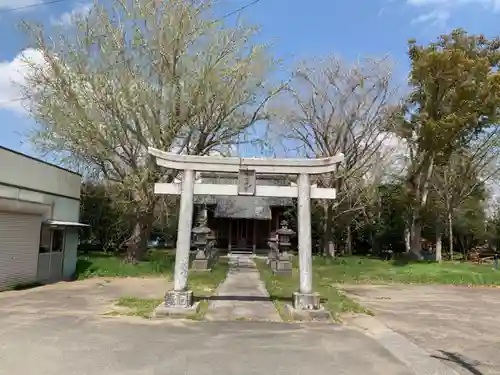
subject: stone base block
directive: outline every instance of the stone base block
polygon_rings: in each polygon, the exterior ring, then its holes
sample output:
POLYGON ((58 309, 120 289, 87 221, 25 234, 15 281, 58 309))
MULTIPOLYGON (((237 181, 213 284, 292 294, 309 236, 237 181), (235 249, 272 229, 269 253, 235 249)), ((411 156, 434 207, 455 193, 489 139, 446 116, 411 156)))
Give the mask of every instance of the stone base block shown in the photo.
POLYGON ((321 308, 320 299, 320 295, 317 293, 303 293, 297 292, 293 294, 293 308, 300 310, 318 310, 321 308))
POLYGON ((176 317, 180 318, 185 317, 196 314, 198 310, 199 306, 199 302, 197 302, 188 307, 171 306, 167 306, 164 302, 155 309, 153 314, 153 318, 159 319, 172 317, 176 317))
POLYGON ((173 291, 169 291, 165 294, 165 298, 164 302, 157 307, 154 312, 153 317, 157 318, 172 317, 182 317, 197 313, 199 302, 193 304, 193 292, 189 290, 185 291, 173 291))
POLYGON ((181 291, 177 291, 174 290, 166 292, 164 299, 164 303, 166 307, 172 307, 187 308, 193 306, 193 293, 191 290, 181 291))
POLYGON ((290 260, 286 259, 287 260, 280 260, 276 261, 275 267, 273 270, 274 274, 281 275, 291 276, 292 274, 292 263, 290 260))
POLYGON ((286 310, 292 319, 292 320, 305 321, 331 321, 331 314, 324 307, 320 307, 320 308, 316 310, 296 309, 291 304, 286 304, 285 307, 286 310))
POLYGON ((277 269, 277 260, 275 259, 271 259, 270 262, 270 267, 273 272, 277 269))
POLYGON ((192 261, 191 268, 194 271, 211 271, 209 259, 195 259, 192 261))

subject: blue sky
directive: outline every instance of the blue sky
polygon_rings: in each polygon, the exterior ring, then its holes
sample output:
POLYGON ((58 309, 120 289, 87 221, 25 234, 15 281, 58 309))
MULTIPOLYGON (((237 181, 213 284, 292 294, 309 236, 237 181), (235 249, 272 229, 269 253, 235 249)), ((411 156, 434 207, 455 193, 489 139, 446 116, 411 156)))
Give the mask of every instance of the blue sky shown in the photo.
MULTIPOLYGON (((299 59, 335 54, 347 60, 352 60, 365 56, 382 56, 389 55, 396 64, 395 79, 404 85, 408 70, 406 47, 407 40, 414 37, 421 43, 425 43, 456 27, 462 27, 472 33, 483 33, 490 37, 500 34, 500 0, 355 0, 345 1, 323 0, 262 0, 244 10, 242 15, 246 20, 261 25, 262 30, 261 39, 271 43, 273 52, 289 66, 299 59)), ((33 151, 22 135, 33 126, 32 121, 10 99, 17 97, 14 89, 10 87, 12 81, 22 79, 22 71, 15 57, 26 48, 26 41, 16 27, 22 19, 34 20, 47 24, 66 17, 69 12, 85 7, 86 3, 78 0, 68 0, 60 3, 29 8, 21 11, 11 11, 12 8, 39 3, 48 0, 0 0, 0 33, 2 40, 0 47, 0 144, 33 155, 33 151)), ((251 2, 251 0, 224 0, 220 10, 227 13, 251 2)))

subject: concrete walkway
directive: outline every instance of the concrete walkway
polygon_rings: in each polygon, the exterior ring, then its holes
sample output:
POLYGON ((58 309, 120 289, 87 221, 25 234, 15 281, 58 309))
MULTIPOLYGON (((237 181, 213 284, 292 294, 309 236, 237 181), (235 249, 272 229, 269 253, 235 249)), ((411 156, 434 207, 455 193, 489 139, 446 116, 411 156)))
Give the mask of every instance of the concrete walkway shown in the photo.
POLYGON ((263 283, 260 279, 260 274, 253 260, 246 256, 236 256, 230 259, 230 267, 227 278, 218 288, 215 296, 210 303, 206 318, 213 321, 232 320, 275 321, 281 321, 280 317, 275 308, 263 283))

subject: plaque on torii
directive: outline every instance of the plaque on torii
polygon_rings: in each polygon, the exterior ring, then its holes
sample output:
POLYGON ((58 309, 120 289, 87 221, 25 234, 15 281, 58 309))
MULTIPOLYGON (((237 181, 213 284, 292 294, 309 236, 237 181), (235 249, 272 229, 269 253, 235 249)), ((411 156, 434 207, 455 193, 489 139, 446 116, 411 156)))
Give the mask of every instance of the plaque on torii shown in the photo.
POLYGON ((238 176, 238 195, 249 196, 254 196, 256 192, 256 170, 240 169, 238 176))

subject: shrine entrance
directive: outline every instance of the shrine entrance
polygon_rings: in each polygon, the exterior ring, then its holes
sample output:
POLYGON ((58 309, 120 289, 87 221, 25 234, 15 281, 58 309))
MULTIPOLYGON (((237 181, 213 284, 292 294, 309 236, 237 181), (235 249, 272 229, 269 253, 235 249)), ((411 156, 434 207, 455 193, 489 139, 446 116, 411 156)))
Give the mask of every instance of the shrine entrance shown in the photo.
POLYGON ((236 250, 248 250, 253 249, 254 240, 255 234, 255 221, 250 219, 233 219, 231 225, 232 223, 232 237, 236 239, 236 246, 233 248, 236 250))
MULTIPOLYGON (((166 293, 164 302, 159 308, 177 313, 193 306, 193 292, 187 289, 187 282, 191 242, 191 234, 193 219, 194 195, 205 195, 234 197, 241 196, 297 198, 298 228, 298 251, 300 280, 298 290, 293 296, 293 308, 300 310, 317 310, 321 309, 319 295, 313 292, 312 277, 311 199, 335 199, 336 189, 311 187, 310 174, 334 173, 338 163, 343 162, 343 155, 319 159, 269 159, 203 156, 180 155, 149 148, 149 153, 155 157, 158 166, 183 171, 182 183, 157 183, 154 188, 155 194, 181 195, 174 276, 174 288, 166 293), (195 172, 224 172, 237 174, 237 184, 225 184, 195 183, 195 172), (296 186, 275 186, 257 185, 256 180, 256 173, 268 174, 298 175, 296 186)), ((250 237, 256 232, 249 231, 248 220, 236 221, 236 239, 238 245, 247 245, 250 237)), ((231 227, 230 234, 234 233, 231 227)))

